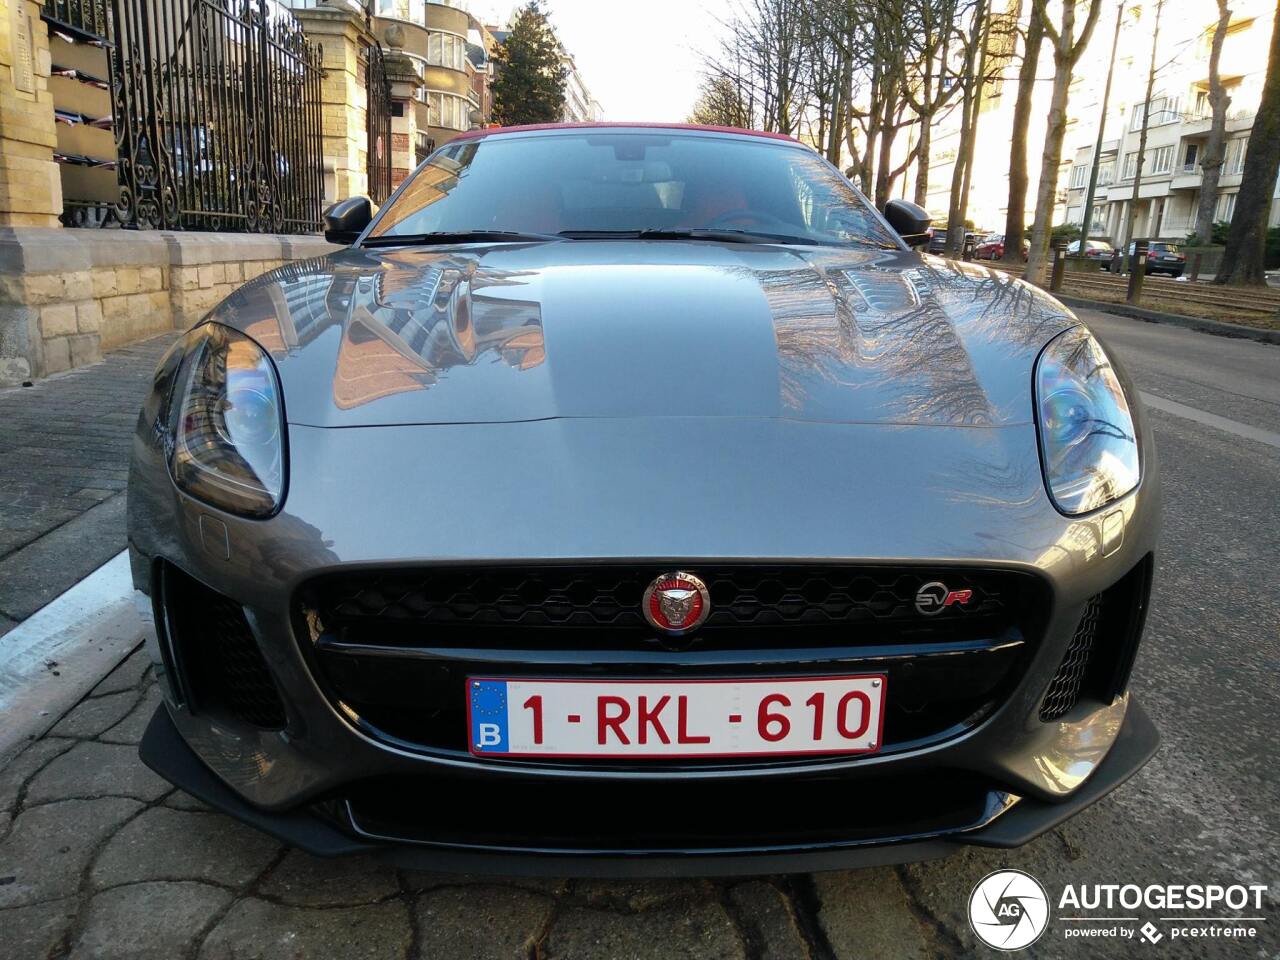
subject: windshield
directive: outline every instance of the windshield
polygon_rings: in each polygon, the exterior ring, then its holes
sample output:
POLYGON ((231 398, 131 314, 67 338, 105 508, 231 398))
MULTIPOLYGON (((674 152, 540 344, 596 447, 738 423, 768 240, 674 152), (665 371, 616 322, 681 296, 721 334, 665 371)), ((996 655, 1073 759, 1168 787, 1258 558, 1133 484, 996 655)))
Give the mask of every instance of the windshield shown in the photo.
POLYGON ((547 235, 633 235, 643 231, 744 231, 785 242, 898 248, 898 241, 845 179, 810 150, 766 141, 657 132, 591 132, 582 134, 483 138, 450 144, 433 155, 383 213, 370 231, 370 238, 499 231, 547 235))

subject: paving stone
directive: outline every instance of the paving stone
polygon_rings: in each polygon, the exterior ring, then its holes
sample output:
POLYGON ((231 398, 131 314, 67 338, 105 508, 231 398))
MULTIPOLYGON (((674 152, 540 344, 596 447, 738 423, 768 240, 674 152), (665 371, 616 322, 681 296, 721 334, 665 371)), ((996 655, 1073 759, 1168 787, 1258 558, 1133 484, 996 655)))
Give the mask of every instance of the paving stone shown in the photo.
POLYGON ((185 955, 213 915, 224 908, 233 897, 230 892, 206 884, 191 882, 165 882, 132 884, 98 893, 89 904, 83 931, 70 954, 71 960, 166 960, 185 955))
MULTIPOLYGON (((37 381, 30 389, 0 390, 0 491, 20 482, 32 492, 33 503, 0 502, 0 559, 93 509, 106 522, 90 524, 78 540, 75 530, 58 531, 63 535, 31 555, 34 562, 47 564, 50 577, 30 583, 24 609, 40 590, 62 592, 125 545, 122 518, 116 515, 123 502, 102 513, 111 501, 96 505, 94 500, 75 496, 82 489, 122 491, 136 412, 149 388, 155 363, 178 335, 174 332, 106 354, 101 362, 61 376, 37 381)), ((28 581, 19 565, 0 578, 6 588, 0 594, 24 601, 14 590, 28 581)), ((0 609, 20 620, 19 614, 0 603, 0 609)))
POLYGON ((79 797, 110 796, 126 796, 149 802, 156 800, 172 787, 144 766, 139 759, 135 747, 94 742, 82 742, 48 764, 30 783, 27 794, 28 803, 79 797))
POLYGON ((94 688, 89 696, 94 697, 135 688, 140 684, 147 669, 151 664, 144 647, 140 647, 121 663, 94 688))
POLYGON ((22 785, 36 772, 61 753, 65 752, 74 746, 74 741, 47 737, 32 743, 0 770, 0 809, 10 810, 16 801, 22 785))
POLYGON ((163 805, 172 809, 199 812, 212 812, 214 808, 200 800, 186 793, 180 789, 176 789, 173 793, 162 801, 163 805))
MULTIPOLYGON (((541 956, 547 960, 587 960, 592 957, 613 960, 732 960, 746 957, 745 947, 724 909, 716 902, 707 900, 678 903, 634 915, 574 906, 557 915, 548 934, 541 956)), ((860 952, 849 956, 875 956, 871 953, 860 952)))
POLYGON ((128 714, 119 722, 102 733, 99 738, 102 742, 138 745, 157 708, 162 701, 162 695, 158 685, 153 684, 147 688, 142 697, 128 714))
POLYGON ((139 809, 140 803, 124 798, 102 798, 94 800, 71 800, 27 808, 16 817, 7 836, 0 846, 0 907, 18 906, 69 895, 76 891, 81 873, 98 845, 139 809))
POLYGON ((434 890, 420 897, 415 909, 419 934, 419 956, 425 960, 447 957, 451 960, 497 960, 503 958, 522 960, 529 957, 549 918, 554 903, 553 898, 511 887, 478 885, 434 890))
POLYGON ((806 943, 800 931, 789 899, 774 885, 761 881, 753 881, 734 886, 728 894, 737 912, 738 921, 749 942, 754 946, 753 955, 761 960, 808 960, 810 954, 806 943))
POLYGON ((256 899, 245 899, 235 904, 207 937, 198 955, 201 960, 299 960, 303 958, 331 958, 345 960, 393 960, 406 957, 412 938, 408 907, 401 901, 353 908, 310 909, 280 906, 256 899))
POLYGON ((158 806, 147 810, 110 839, 95 862, 90 881, 98 888, 139 881, 164 879, 181 880, 199 880, 234 886, 246 884, 262 872, 279 850, 279 844, 265 835, 221 814, 180 811, 158 806))
POLYGON ((137 699, 136 691, 126 691, 101 697, 83 700, 66 715, 49 732, 55 736, 83 738, 93 738, 116 724, 127 715, 137 699))
POLYGON ((61 953, 67 935, 76 917, 77 903, 74 898, 66 898, 0 912, 0 960, 40 960, 61 953))
POLYGON ((588 905, 617 911, 638 912, 676 901, 709 897, 713 890, 707 882, 689 879, 639 879, 635 880, 589 880, 580 882, 575 888, 575 896, 585 901, 588 905))
POLYGON ((257 890, 262 896, 296 906, 329 906, 362 904, 384 899, 399 893, 400 887, 393 868, 371 859, 361 857, 328 859, 315 857, 298 850, 291 850, 257 890))
POLYGON ((562 878, 489 876, 474 874, 457 874, 427 871, 403 870, 400 874, 405 890, 416 893, 443 887, 471 885, 498 885, 515 887, 552 896, 563 894, 569 887, 568 881, 562 878))
POLYGON ((837 957, 868 956, 892 960, 930 960, 938 953, 910 908, 907 895, 894 871, 890 867, 844 872, 823 873, 814 875, 814 886, 819 902, 819 922, 837 957))

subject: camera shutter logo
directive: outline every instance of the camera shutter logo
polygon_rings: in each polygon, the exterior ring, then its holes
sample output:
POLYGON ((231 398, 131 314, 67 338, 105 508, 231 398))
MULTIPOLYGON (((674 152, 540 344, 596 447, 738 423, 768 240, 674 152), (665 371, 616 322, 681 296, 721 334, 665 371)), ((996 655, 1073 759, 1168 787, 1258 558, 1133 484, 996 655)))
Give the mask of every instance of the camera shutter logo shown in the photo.
POLYGON ((1043 887, 1035 878, 1019 870, 1000 870, 985 876, 975 887, 969 899, 968 914, 971 928, 976 936, 985 944, 999 950, 1010 951, 1020 950, 1037 941, 1047 927, 1049 916, 1049 899, 1043 887))

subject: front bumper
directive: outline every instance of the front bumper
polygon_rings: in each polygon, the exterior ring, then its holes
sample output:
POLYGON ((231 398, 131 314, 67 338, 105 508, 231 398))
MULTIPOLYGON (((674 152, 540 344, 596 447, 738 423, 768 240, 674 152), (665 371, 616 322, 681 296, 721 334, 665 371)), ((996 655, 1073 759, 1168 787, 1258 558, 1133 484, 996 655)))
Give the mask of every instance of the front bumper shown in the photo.
MULTIPOLYGON (((1127 662, 1114 698, 1083 698, 1064 713, 1044 720, 1042 706, 1088 604, 1151 560, 1159 498, 1154 456, 1144 441, 1144 483, 1098 515, 1066 519, 1049 505, 1036 462, 1033 426, 953 429, 696 419, 680 425, 690 455, 682 463, 649 456, 670 440, 663 422, 548 421, 539 423, 337 430, 290 428, 290 495, 283 512, 266 522, 241 519, 200 504, 173 488, 154 430, 139 431, 130 483, 130 553, 138 589, 152 594, 158 566, 168 565, 234 602, 283 702, 283 723, 244 724, 202 712, 181 696, 158 643, 151 646, 168 701, 141 748, 147 764, 196 795, 317 854, 375 850, 436 868, 569 874, 753 872, 871 864, 942 855, 962 844, 1016 845, 1061 821, 1125 780, 1153 753, 1157 738, 1144 714, 1123 693, 1127 662), (761 563, 760 557, 833 564, 932 565, 1017 571, 1042 583, 1040 628, 993 707, 976 720, 928 742, 864 757, 666 770, 484 761, 380 740, 335 705, 297 602, 302 587, 336 572, 487 563, 658 563, 684 566, 761 563), (704 808, 699 791, 742 791, 802 793, 818 783, 855 795, 902 798, 904 810, 934 796, 945 810, 905 819, 884 808, 883 830, 829 813, 832 830, 787 833, 801 807, 780 801, 774 821, 717 843, 660 842, 633 828, 653 821, 642 803, 627 804, 613 818, 649 842, 643 849, 603 840, 590 849, 566 841, 537 847, 542 822, 511 817, 502 832, 452 830, 442 798, 466 791, 521 798, 533 788, 578 791, 576 805, 592 808, 593 791, 649 785, 680 797, 675 810, 704 808), (385 794, 422 798, 416 820, 443 828, 432 833, 351 794, 391 779, 385 794), (650 508, 653 490, 682 492, 663 499, 660 524, 650 508), (519 475, 494 464, 494 449, 522 466, 519 475), (913 465, 885 482, 885 462, 913 465), (761 449, 778 451, 766 465, 758 457, 761 449)), ((773 649, 774 663, 749 650, 730 666, 704 652, 626 654, 608 650, 562 657, 558 673, 656 670, 722 676, 748 671, 819 675, 866 672, 866 651, 827 649, 806 661, 784 644, 773 649)), ((553 670, 516 657, 485 671, 498 676, 553 670)))
POLYGON ((304 809, 274 813, 251 805, 213 774, 184 742, 163 704, 157 709, 140 745, 140 757, 153 771, 199 799, 249 825, 310 854, 327 857, 367 854, 407 867, 477 873, 580 877, 746 875, 774 872, 804 872, 874 866, 944 857, 964 846, 1017 847, 1050 830, 1123 784, 1155 754, 1160 735, 1143 709, 1131 701, 1111 749, 1086 783, 1067 799, 1056 803, 1024 798, 998 810, 980 827, 926 837, 881 839, 875 842, 807 847, 800 845, 763 849, 755 845, 737 850, 662 852, 619 849, 571 854, 535 848, 505 851, 426 843, 390 843, 361 835, 354 822, 304 809))

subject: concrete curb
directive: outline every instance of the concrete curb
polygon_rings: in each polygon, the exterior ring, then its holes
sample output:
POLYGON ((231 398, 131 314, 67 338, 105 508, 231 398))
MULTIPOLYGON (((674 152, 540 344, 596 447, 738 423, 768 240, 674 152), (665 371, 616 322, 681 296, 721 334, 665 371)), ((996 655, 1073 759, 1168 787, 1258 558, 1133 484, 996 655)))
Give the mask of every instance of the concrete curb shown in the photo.
POLYGON ((30 740, 40 737, 145 639, 145 623, 133 603, 133 587, 127 552, 122 551, 71 589, 61 595, 0 638, 0 736, 0 767, 30 740))
POLYGON ((1269 330, 1243 325, 1160 312, 1125 304, 1092 300, 1060 294, 1053 294, 1059 301, 1070 307, 1088 309, 1150 322, 1175 325, 1214 335, 1280 345, 1280 330, 1269 330))

